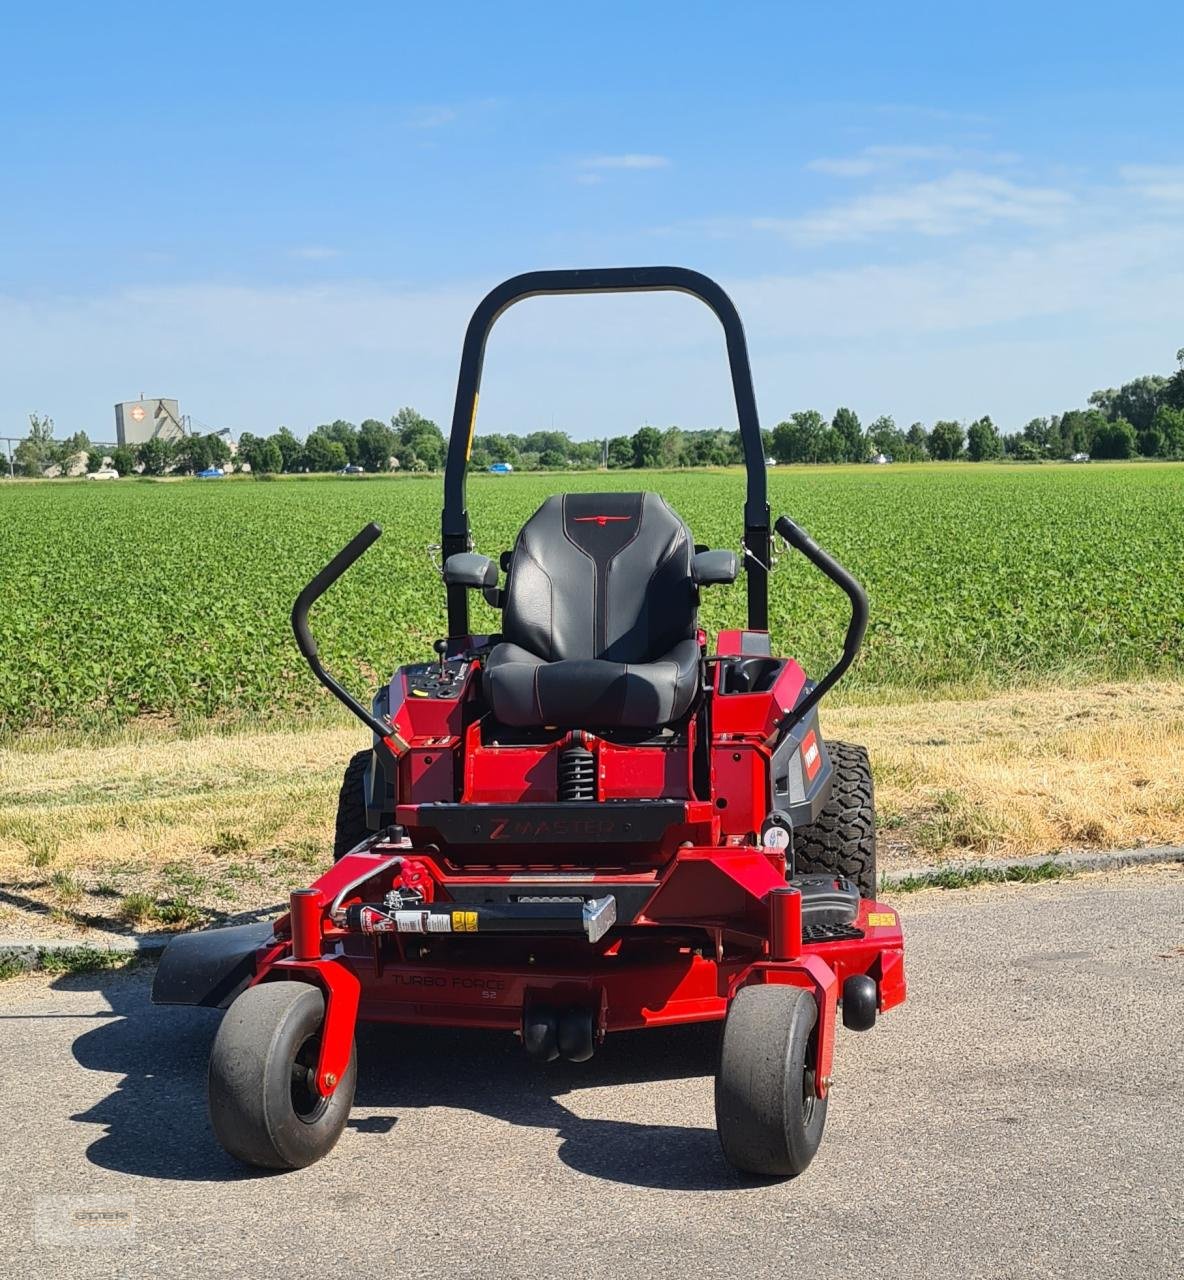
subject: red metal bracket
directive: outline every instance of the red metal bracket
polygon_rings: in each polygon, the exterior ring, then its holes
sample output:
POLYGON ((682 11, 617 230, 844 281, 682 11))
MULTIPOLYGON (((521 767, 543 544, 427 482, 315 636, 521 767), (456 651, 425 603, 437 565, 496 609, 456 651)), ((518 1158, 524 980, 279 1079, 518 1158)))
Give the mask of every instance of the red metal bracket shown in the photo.
POLYGON ((826 1098, 831 1082, 839 984, 836 973, 819 955, 807 952, 791 963, 759 962, 753 966, 750 980, 796 986, 812 992, 818 1005, 815 1070, 815 1091, 819 1098, 826 1098))
POLYGON ((361 985, 357 975, 339 957, 316 960, 283 959, 271 966, 271 974, 283 971, 284 976, 291 975, 297 980, 318 984, 324 993, 326 1005, 316 1077, 317 1088, 323 1097, 331 1096, 348 1067, 353 1050, 353 1043, 361 985))

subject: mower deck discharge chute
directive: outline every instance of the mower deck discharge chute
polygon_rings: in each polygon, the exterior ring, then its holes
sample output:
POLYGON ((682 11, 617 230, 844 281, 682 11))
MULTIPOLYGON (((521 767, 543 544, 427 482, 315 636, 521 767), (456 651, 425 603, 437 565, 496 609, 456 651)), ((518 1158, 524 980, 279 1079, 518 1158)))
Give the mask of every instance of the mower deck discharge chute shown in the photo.
POLYGON ((517 1031, 531 1058, 587 1060, 609 1031, 723 1020, 715 1112, 724 1154, 742 1171, 792 1177, 807 1167, 820 1141, 830 1091, 837 1010, 848 1028, 864 1031, 905 996, 902 934, 896 911, 876 902, 872 780, 863 748, 822 740, 817 703, 855 658, 867 620, 867 601, 858 582, 786 517, 770 522, 764 461, 743 331, 732 303, 714 281, 682 269, 528 273, 500 285, 476 309, 465 339, 446 469, 442 537, 448 630, 432 661, 402 667, 366 708, 322 667, 308 624, 309 607, 381 534, 370 524, 302 592, 292 613, 297 642, 315 674, 375 735, 348 766, 341 794, 333 865, 312 887, 292 891, 289 912, 273 924, 179 937, 162 957, 152 996, 158 1001, 227 1008, 210 1057, 210 1110, 216 1136, 227 1150, 251 1164, 277 1168, 305 1166, 331 1149, 347 1120, 356 1078, 356 1019, 517 1031), (531 295, 662 289, 691 293, 711 306, 724 328, 748 473, 740 553, 697 547, 684 521, 655 493, 573 493, 548 497, 498 564, 473 551, 464 488, 485 340, 505 307, 531 295), (815 684, 793 659, 774 656, 768 631, 768 594, 774 531, 847 593, 853 611, 840 660, 815 684), (743 569, 747 594, 747 628, 719 632, 713 653, 696 619, 700 592, 735 581, 743 569), (468 607, 472 590, 502 612, 500 635, 472 635, 468 607))

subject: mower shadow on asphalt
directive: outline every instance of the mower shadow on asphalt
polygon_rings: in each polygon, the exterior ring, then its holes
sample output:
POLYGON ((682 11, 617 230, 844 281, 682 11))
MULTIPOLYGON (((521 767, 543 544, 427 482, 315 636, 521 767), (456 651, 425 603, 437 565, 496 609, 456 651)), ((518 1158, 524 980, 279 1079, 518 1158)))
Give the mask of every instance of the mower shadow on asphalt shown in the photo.
MULTIPOLYGON (((561 1142, 556 1155, 566 1165, 589 1176, 641 1187, 674 1190, 726 1190, 761 1182, 737 1173, 725 1163, 714 1129, 581 1117, 559 1100, 580 1090, 650 1082, 678 1082, 714 1074, 720 1029, 712 1023, 613 1035, 590 1062, 578 1065, 559 1061, 543 1068, 527 1060, 517 1038, 495 1032, 363 1024, 358 1027, 359 1081, 355 1107, 375 1114, 356 1114, 348 1127, 377 1145, 411 1108, 440 1107, 474 1111, 514 1125, 554 1130, 561 1142)), ((72 1053, 86 1071, 111 1073, 121 1078, 106 1098, 70 1119, 105 1129, 87 1148, 87 1158, 95 1165, 136 1176, 199 1182, 224 1182, 279 1175, 241 1165, 222 1150, 213 1137, 206 1110, 206 1063, 219 1015, 209 1010, 188 1007, 156 1008, 149 1003, 150 973, 69 975, 54 982, 56 990, 97 990, 111 1006, 112 1014, 74 1039, 72 1053)), ((323 1168, 329 1177, 338 1154, 329 1156, 323 1168)))

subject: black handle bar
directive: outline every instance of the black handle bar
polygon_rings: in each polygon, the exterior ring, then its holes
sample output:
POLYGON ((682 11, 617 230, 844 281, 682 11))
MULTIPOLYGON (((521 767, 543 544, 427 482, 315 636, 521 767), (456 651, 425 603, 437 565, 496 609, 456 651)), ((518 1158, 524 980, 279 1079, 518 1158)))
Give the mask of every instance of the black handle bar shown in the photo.
POLYGON ((809 714, 822 698, 846 672, 859 651, 868 622, 869 610, 866 592, 856 578, 813 540, 805 530, 783 515, 776 520, 774 527, 776 532, 791 546, 802 552, 809 560, 844 591, 851 602, 852 614, 845 638, 841 657, 809 694, 777 722, 770 739, 779 739, 809 714))
POLYGON ((317 645, 308 624, 309 610, 315 601, 349 569, 382 534, 382 528, 372 521, 366 526, 318 572, 299 594, 292 609, 291 622, 297 645, 316 678, 350 711, 382 739, 389 742, 392 737, 392 726, 376 718, 328 673, 319 660, 317 645))

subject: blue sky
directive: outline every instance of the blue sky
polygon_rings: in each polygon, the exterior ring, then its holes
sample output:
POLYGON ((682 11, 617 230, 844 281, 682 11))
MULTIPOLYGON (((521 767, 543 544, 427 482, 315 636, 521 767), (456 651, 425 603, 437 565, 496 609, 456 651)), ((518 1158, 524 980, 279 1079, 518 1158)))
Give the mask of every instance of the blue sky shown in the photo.
MULTIPOLYGON (((482 292, 507 274, 540 267, 674 263, 707 271, 732 291, 746 322, 763 422, 770 426, 796 408, 850 405, 866 420, 887 411, 901 423, 990 413, 1005 428, 1083 402, 1090 391, 1147 371, 1170 372, 1184 335, 1184 12, 1177 3, 1112 5, 602 4, 43 6, 6 10, 0 55, 0 434, 22 433, 30 410, 52 414, 60 430, 112 435, 112 403, 140 394, 173 396, 200 422, 256 431, 389 414, 406 402, 447 423, 464 323, 482 292)), ((733 425, 722 345, 710 314, 682 296, 526 302, 502 319, 488 347, 480 429, 525 431, 553 424, 585 437, 652 424, 733 425)))

